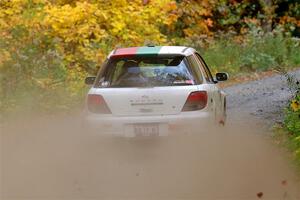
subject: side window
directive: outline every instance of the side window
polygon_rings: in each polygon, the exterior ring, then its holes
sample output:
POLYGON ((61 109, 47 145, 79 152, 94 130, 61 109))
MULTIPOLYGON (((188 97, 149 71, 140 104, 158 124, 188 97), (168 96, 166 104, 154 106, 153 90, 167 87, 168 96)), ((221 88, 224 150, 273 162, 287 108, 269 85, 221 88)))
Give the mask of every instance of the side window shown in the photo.
POLYGON ((196 55, 197 60, 200 64, 200 65, 202 68, 205 74, 205 77, 208 82, 214 82, 213 79, 213 77, 210 71, 200 55, 198 53, 194 54, 196 55))

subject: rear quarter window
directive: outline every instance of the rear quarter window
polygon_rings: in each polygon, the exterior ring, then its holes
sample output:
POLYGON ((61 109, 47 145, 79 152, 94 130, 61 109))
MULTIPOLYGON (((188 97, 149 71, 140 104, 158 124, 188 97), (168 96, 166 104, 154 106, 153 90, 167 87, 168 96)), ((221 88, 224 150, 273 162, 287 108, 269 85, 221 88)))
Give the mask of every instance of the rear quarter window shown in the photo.
POLYGON ((203 83, 203 76, 198 62, 193 55, 189 55, 191 56, 187 56, 187 60, 189 63, 191 71, 193 71, 194 76, 195 76, 198 81, 198 85, 199 84, 203 83))
POLYGON ((195 55, 196 56, 196 60, 197 60, 200 66, 203 70, 206 81, 211 82, 209 83, 214 83, 212 74, 211 73, 208 67, 202 58, 197 52, 195 55))

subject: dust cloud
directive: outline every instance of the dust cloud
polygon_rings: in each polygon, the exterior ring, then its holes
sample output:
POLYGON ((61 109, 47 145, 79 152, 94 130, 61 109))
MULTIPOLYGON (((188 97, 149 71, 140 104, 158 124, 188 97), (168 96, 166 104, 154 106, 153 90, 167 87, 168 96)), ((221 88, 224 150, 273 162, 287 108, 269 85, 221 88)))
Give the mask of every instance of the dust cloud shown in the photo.
POLYGON ((75 116, 58 116, 45 118, 31 117, 27 116, 26 119, 10 121, 1 127, 0 143, 1 151, 1 183, 0 188, 1 200, 26 199, 133 199, 143 200, 150 199, 176 200, 199 199, 281 199, 300 199, 299 181, 295 177, 293 168, 282 151, 272 143, 266 129, 257 121, 249 116, 241 117, 231 117, 225 127, 209 132, 199 133, 199 128, 195 128, 191 134, 170 133, 168 137, 131 139, 127 138, 104 137, 96 134, 90 134, 82 128, 81 117, 75 116))

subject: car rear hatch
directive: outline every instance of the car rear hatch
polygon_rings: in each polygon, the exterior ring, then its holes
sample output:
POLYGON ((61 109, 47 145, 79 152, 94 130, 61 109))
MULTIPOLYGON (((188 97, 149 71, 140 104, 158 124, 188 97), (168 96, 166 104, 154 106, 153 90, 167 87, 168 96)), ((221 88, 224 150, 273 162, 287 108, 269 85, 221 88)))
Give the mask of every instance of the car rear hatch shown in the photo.
POLYGON ((92 93, 101 95, 105 101, 108 107, 113 115, 122 116, 133 116, 156 115, 170 115, 179 114, 184 106, 190 93, 197 91, 197 86, 191 86, 164 87, 142 88, 117 88, 97 89, 92 93))

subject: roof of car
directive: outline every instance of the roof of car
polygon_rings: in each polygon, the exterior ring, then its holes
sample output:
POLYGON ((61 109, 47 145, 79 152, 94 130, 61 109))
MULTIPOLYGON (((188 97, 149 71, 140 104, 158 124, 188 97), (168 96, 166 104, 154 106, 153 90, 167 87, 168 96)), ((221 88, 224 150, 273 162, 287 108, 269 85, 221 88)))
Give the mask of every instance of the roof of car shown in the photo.
POLYGON ((182 55, 186 56, 191 55, 191 54, 196 51, 192 48, 183 46, 145 46, 141 47, 137 47, 121 48, 116 49, 109 54, 108 58, 113 57, 124 57, 140 55, 182 55))

